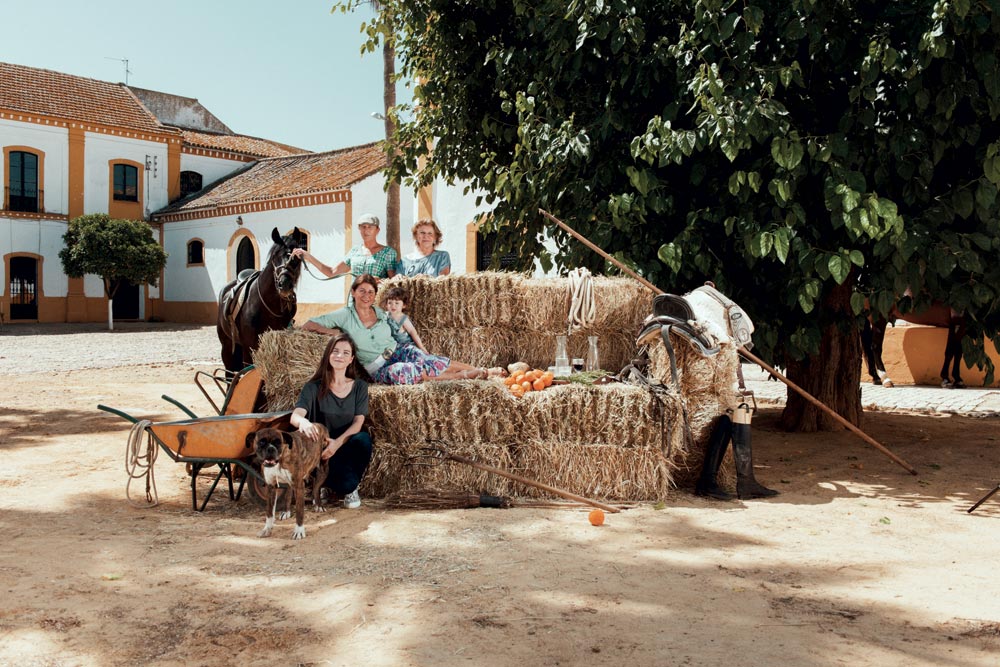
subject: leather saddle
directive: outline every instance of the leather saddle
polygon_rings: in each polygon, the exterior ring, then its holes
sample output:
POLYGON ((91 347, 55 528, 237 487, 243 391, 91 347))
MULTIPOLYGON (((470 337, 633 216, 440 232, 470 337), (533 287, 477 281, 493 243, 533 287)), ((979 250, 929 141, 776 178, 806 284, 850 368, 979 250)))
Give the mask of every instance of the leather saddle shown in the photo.
POLYGON ((259 276, 260 272, 252 269, 245 269, 238 274, 237 279, 231 290, 224 293, 220 307, 224 316, 223 320, 226 326, 226 331, 232 343, 233 349, 237 346, 239 339, 238 327, 236 321, 243 306, 250 289, 259 276))
POLYGON ((684 295, 662 294, 655 297, 653 303, 653 313, 646 320, 636 342, 640 346, 648 343, 658 335, 666 338, 669 332, 676 333, 690 343, 700 355, 710 357, 718 353, 722 344, 731 343, 738 348, 751 349, 754 326, 746 312, 738 305, 716 289, 710 282, 684 295))

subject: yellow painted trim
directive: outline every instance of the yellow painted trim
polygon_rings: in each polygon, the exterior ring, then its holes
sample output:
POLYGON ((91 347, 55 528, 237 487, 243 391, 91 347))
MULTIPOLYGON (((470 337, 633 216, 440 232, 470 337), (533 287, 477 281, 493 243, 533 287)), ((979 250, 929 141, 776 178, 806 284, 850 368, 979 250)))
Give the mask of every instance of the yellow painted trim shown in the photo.
POLYGON ((241 228, 236 230, 230 238, 227 247, 226 270, 227 268, 227 283, 236 279, 236 253, 238 245, 243 237, 248 237, 252 244, 254 251, 254 265, 255 269, 259 268, 261 264, 261 254, 259 246, 255 236, 248 229, 241 228))
POLYGON ((72 120, 44 114, 28 113, 6 108, 0 108, 0 119, 56 127, 71 129, 75 128, 84 131, 162 143, 175 143, 180 144, 182 140, 180 131, 167 128, 149 131, 127 128, 106 124, 72 120))
POLYGON ((479 222, 474 221, 466 224, 466 250, 465 265, 466 273, 473 273, 477 271, 478 243, 478 233, 480 226, 479 222))
POLYGON ((72 219, 84 215, 85 167, 85 152, 86 134, 83 129, 74 127, 69 129, 68 146, 68 218, 72 219))
MULTIPOLYGON (((883 348, 883 361, 889 377, 898 385, 913 384, 939 386, 941 381, 940 372, 944 359, 944 352, 947 339, 948 328, 906 324, 887 327, 883 348)), ((985 372, 968 366, 963 359, 961 367, 963 381, 970 387, 981 387, 985 378, 985 372)), ((986 351, 996 367, 1000 368, 1000 353, 998 353, 997 340, 985 342, 986 351)), ((870 382, 870 375, 862 362, 862 382, 870 382)), ((1000 376, 990 385, 994 387, 1000 386, 1000 376)))
POLYGON ((172 202, 179 198, 181 189, 180 182, 181 160, 181 145, 176 143, 171 142, 168 146, 167 157, 167 173, 168 195, 168 201, 172 202))
POLYGON ((10 153, 19 151, 34 154, 38 159, 38 189, 42 191, 43 195, 42 200, 42 205, 39 212, 31 215, 37 215, 45 212, 44 203, 44 192, 46 191, 44 175, 45 152, 39 149, 29 146, 17 145, 3 146, 4 181, 3 185, 4 191, 2 206, 5 211, 9 208, 9 196, 8 189, 10 181, 10 153))
POLYGON ((123 219, 144 220, 144 195, 145 165, 136 161, 119 158, 108 160, 108 180, 107 184, 108 194, 108 215, 114 218, 123 219), (114 179, 113 174, 115 165, 126 165, 135 167, 137 171, 137 190, 138 202, 114 200, 114 179))
POLYGON ((224 159, 243 162, 253 162, 259 160, 259 157, 227 150, 194 146, 189 144, 184 144, 179 151, 184 154, 209 157, 219 159, 224 159))
MULTIPOLYGON (((354 228, 353 221, 353 202, 349 200, 345 203, 344 216, 344 232, 345 246, 342 257, 345 257, 353 246, 353 232, 354 228)), ((344 298, 343 300, 345 304, 349 301, 351 281, 345 278, 342 282, 344 298)))

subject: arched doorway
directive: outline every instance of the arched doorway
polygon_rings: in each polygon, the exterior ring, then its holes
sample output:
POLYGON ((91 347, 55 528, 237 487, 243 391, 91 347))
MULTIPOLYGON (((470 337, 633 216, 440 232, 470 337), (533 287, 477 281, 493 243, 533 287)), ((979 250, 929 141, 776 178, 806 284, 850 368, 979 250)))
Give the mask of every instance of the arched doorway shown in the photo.
POLYGON ((38 320, 38 301, 37 297, 38 267, 37 259, 33 257, 18 256, 10 258, 10 281, 9 285, 10 305, 10 320, 38 320))
POLYGON ((256 269, 256 255, 253 243, 248 236, 244 236, 240 241, 237 248, 236 263, 236 273, 238 276, 240 272, 246 269, 256 269))

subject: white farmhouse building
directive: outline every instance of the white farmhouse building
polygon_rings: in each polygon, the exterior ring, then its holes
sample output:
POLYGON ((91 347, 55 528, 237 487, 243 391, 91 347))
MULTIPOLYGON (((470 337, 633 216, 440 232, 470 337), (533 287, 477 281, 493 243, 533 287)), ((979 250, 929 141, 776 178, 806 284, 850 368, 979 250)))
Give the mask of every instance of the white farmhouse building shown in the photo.
MULTIPOLYGON (((352 233, 355 218, 368 211, 385 220, 384 178, 380 172, 385 156, 375 143, 317 154, 264 139, 236 134, 194 99, 13 64, 0 63, 0 180, 4 187, 0 213, 0 322, 102 322, 107 316, 102 283, 96 275, 73 280, 64 275, 58 255, 69 219, 93 213, 148 221, 170 258, 157 287, 123 285, 114 299, 114 318, 214 323, 218 291, 243 268, 258 268, 270 249, 272 228, 284 233, 297 226, 309 235, 310 250, 326 263, 337 263, 357 240, 352 233)), ((483 266, 484 243, 476 228, 474 197, 463 194, 462 188, 437 183, 417 193, 401 192, 401 252, 412 250, 411 226, 416 219, 433 217, 445 233, 441 248, 451 253, 453 272, 473 271, 483 266)), ((298 289, 301 319, 345 302, 345 281, 321 282, 304 272, 298 289)))

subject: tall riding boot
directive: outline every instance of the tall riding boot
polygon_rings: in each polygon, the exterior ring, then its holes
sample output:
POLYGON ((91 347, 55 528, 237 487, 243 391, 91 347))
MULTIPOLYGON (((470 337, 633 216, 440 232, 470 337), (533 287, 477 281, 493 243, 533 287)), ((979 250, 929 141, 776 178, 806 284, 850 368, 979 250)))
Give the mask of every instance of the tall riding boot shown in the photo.
POLYGON ((706 496, 725 501, 732 500, 733 496, 717 484, 717 474, 729 445, 732 434, 732 422, 729 416, 723 414, 718 420, 713 430, 706 449, 701 474, 696 486, 696 495, 706 496))
POLYGON ((754 476, 752 458, 750 422, 751 418, 751 409, 744 404, 734 412, 732 441, 737 473, 737 495, 742 500, 771 497, 779 494, 777 491, 766 488, 757 482, 754 476))

